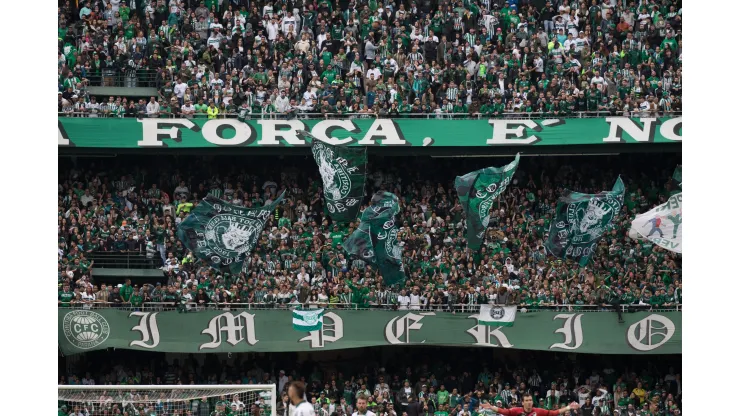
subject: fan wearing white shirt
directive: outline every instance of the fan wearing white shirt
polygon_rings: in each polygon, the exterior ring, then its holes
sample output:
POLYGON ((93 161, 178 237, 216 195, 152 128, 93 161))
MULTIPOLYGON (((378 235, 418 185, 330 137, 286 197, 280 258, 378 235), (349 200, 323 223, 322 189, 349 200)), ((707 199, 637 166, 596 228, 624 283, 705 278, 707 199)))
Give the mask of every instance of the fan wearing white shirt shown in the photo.
POLYGON ((607 398, 606 393, 607 395, 608 391, 600 388, 601 389, 596 390, 596 395, 592 397, 592 404, 596 407, 600 407, 604 405, 607 398))
POLYGON ((410 309, 417 310, 419 310, 421 306, 421 296, 417 293, 416 289, 414 289, 410 296, 410 309))
POLYGON ((368 70, 366 74, 366 78, 368 79, 370 78, 370 74, 374 74, 375 76, 375 80, 380 79, 381 75, 381 71, 377 68, 372 68, 368 70))
POLYGON ((604 83, 604 79, 598 72, 591 80, 590 82, 593 86, 593 84, 600 85, 604 83))
POLYGON ((360 395, 357 399, 356 407, 357 409, 351 416, 376 416, 375 413, 367 409, 368 406, 367 399, 364 395, 360 395))
POLYGON ((305 384, 300 381, 294 381, 289 385, 288 392, 289 398, 291 402, 295 407, 292 416, 316 416, 313 405, 305 400, 305 384))
POLYGON ((304 101, 305 100, 307 105, 312 106, 314 105, 317 99, 317 97, 315 93, 309 89, 308 89, 304 92, 303 97, 304 101))
POLYGON ((185 93, 188 87, 187 83, 185 83, 183 78, 181 78, 178 83, 174 86, 173 91, 179 100, 182 102, 185 93))
POLYGON ((409 306, 410 302, 410 297, 406 294, 406 290, 402 288, 400 296, 399 294, 397 301, 398 299, 399 310, 407 310, 409 306))
POLYGON ((245 406, 245 404, 241 401, 237 395, 233 395, 232 399, 234 400, 231 403, 231 408, 236 407, 237 410, 244 410, 245 406))
POLYGON ((289 380, 287 376, 286 375, 284 370, 280 370, 278 378, 278 391, 282 391, 289 380))

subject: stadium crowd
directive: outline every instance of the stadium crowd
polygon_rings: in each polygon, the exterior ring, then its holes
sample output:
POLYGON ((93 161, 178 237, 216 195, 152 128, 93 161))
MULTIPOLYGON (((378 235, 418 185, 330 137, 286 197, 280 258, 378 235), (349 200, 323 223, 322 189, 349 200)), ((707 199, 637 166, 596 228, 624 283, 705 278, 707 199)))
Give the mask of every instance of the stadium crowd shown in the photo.
POLYGON ((100 117, 252 117, 257 115, 303 113, 392 116, 426 113, 479 114, 495 118, 510 112, 565 116, 577 111, 599 111, 617 114, 658 114, 682 110, 682 8, 679 0, 592 0, 588 1, 478 0, 433 1, 323 0, 255 0, 167 0, 60 0, 58 11, 58 110, 62 115, 100 117), (121 78, 124 86, 155 86, 157 97, 94 96, 87 87, 113 85, 121 78))
MULTIPOLYGON (((617 356, 601 359, 579 354, 572 356, 547 352, 518 351, 504 357, 492 357, 488 350, 467 349, 454 360, 444 359, 455 349, 424 347, 410 350, 394 347, 394 353, 381 361, 375 349, 368 350, 365 359, 353 362, 350 357, 335 356, 329 361, 299 361, 287 359, 285 354, 272 354, 269 360, 259 357, 247 358, 245 353, 232 360, 216 354, 205 355, 202 362, 193 356, 173 360, 134 358, 135 352, 127 352, 130 356, 91 355, 60 372, 59 384, 78 385, 111 385, 110 394, 115 392, 114 385, 275 384, 278 394, 275 416, 287 416, 287 397, 285 390, 289 382, 296 380, 306 382, 306 398, 314 404, 317 416, 349 416, 361 406, 379 416, 493 416, 497 413, 481 408, 482 404, 489 403, 506 409, 521 404, 525 394, 531 394, 536 407, 557 410, 574 401, 582 407, 568 414, 583 416, 672 416, 681 414, 682 385, 680 357, 664 356, 649 359, 617 356)), ((183 405, 194 416, 211 416, 219 401, 225 401, 225 414, 248 415, 269 414, 269 402, 253 394, 251 403, 244 397, 217 397, 183 405), (234 401, 240 409, 231 408, 234 401)), ((170 414, 186 414, 184 410, 170 414)))
POLYGON ((516 304, 529 308, 548 307, 567 304, 577 308, 598 308, 608 304, 646 305, 655 308, 674 308, 682 302, 681 257, 649 243, 632 240, 626 235, 632 217, 665 200, 675 189, 669 179, 677 160, 667 156, 649 154, 624 156, 523 158, 512 183, 494 204, 481 252, 473 252, 467 248, 461 209, 452 184, 455 176, 499 161, 413 158, 370 158, 367 195, 379 189, 396 192, 402 204, 400 237, 407 278, 404 287, 386 287, 377 271, 358 260, 348 260, 341 244, 359 223, 332 224, 322 203, 321 179, 312 160, 298 157, 251 161, 248 169, 223 167, 244 166, 244 162, 187 157, 174 159, 118 157, 105 168, 80 161, 60 167, 58 211, 58 281, 60 306, 84 306, 94 302, 139 307, 145 302, 192 303, 261 303, 271 307, 286 307, 290 304, 336 307, 375 307, 448 309, 487 303, 516 304), (176 238, 176 226, 208 192, 231 203, 257 207, 268 202, 284 188, 289 196, 270 218, 244 272, 238 275, 211 268, 194 258, 176 238), (602 238, 589 266, 581 267, 547 256, 543 247, 558 197, 565 187, 587 193, 610 189, 618 173, 622 175, 626 188, 625 203, 611 230, 602 238), (163 275, 156 285, 122 280, 107 285, 92 278, 93 256, 100 254, 145 257, 152 268, 161 267, 163 275))

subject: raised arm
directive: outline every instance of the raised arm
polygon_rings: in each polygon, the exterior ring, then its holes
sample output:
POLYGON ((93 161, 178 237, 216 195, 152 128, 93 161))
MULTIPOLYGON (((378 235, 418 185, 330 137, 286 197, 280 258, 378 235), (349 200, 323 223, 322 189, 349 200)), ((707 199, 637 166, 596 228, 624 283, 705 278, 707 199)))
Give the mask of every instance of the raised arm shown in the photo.
POLYGON ((568 413, 572 410, 576 410, 580 407, 579 403, 574 401, 569 404, 569 405, 562 408, 556 411, 551 411, 547 414, 552 415, 559 415, 568 413))

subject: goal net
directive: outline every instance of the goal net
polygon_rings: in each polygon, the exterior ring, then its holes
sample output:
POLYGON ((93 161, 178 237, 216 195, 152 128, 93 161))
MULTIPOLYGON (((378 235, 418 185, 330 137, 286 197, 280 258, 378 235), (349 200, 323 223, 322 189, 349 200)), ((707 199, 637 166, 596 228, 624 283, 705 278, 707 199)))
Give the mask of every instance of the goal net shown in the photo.
POLYGON ((96 386, 76 385, 72 386, 62 385, 58 386, 58 416, 277 416, 276 405, 276 387, 273 383, 264 385, 192 385, 158 386, 154 385, 142 386, 108 385, 96 386))

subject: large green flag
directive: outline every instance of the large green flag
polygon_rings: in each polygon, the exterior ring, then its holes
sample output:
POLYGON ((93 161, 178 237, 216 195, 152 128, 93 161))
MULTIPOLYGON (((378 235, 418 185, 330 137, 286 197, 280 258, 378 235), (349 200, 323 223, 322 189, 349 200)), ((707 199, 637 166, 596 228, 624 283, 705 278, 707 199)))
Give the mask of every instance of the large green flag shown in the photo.
POLYGON ((244 260, 248 257, 255 246, 270 215, 281 202, 284 196, 284 191, 275 201, 268 205, 258 208, 247 208, 230 204, 210 195, 206 196, 191 212, 189 216, 178 225, 177 232, 178 238, 196 257, 209 263, 212 267, 217 268, 227 265, 232 273, 240 273, 244 265, 244 260))
POLYGON ((348 237, 343 245, 351 259, 360 259, 378 268, 386 285, 390 286, 404 283, 405 277, 401 256, 402 250, 398 240, 398 227, 396 221, 396 216, 400 210, 398 199, 393 193, 379 191, 372 197, 370 206, 363 211, 359 227, 348 237))
POLYGON ((545 244, 546 249, 553 255, 559 258, 576 260, 581 266, 585 266, 588 262, 596 247, 598 241, 619 213, 623 204, 625 188, 620 176, 611 191, 604 191, 597 194, 584 194, 566 190, 558 202, 555 215, 550 227, 548 240, 545 244))
POLYGON ((365 195, 365 188, 367 157, 366 147, 360 147, 336 146, 323 142, 304 130, 297 131, 300 138, 311 138, 311 149, 322 179, 324 200, 329 214, 333 221, 343 223, 355 220, 358 216, 362 200, 365 195))
POLYGON ((494 201, 506 188, 510 182, 518 166, 519 160, 518 152, 514 161, 500 168, 491 167, 471 172, 463 176, 455 177, 455 188, 466 215, 467 241, 468 247, 476 251, 480 248, 490 219, 489 213, 494 201))

